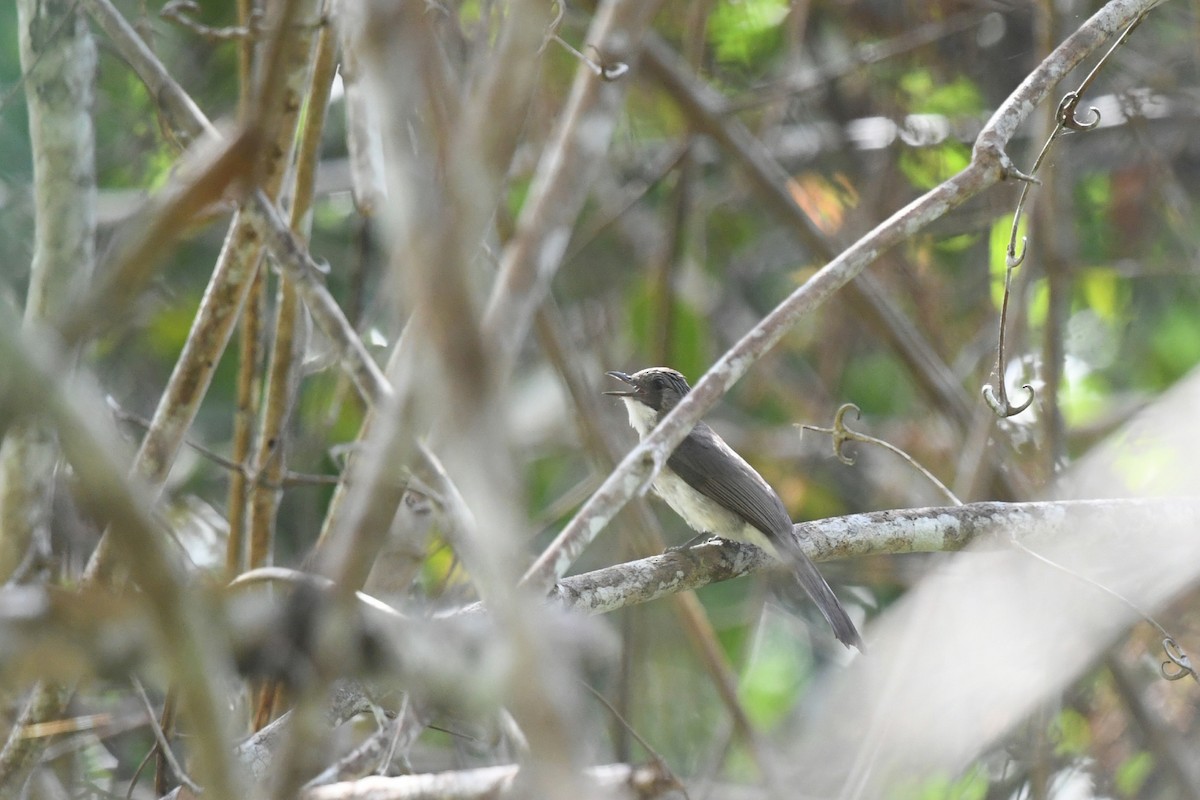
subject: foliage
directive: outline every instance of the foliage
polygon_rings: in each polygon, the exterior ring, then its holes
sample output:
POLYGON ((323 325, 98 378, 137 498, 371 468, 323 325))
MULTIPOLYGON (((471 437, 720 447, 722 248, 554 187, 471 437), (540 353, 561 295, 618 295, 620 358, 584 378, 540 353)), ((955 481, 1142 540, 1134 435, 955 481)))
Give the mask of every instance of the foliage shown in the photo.
MULTIPOLYGON (((489 67, 508 17, 485 2, 429 5, 423 67, 373 90, 414 102, 383 125, 393 193, 369 216, 353 208, 345 68, 334 87, 311 212, 297 225, 315 258, 329 266, 324 282, 379 366, 387 363, 407 325, 429 314, 442 334, 417 361, 403 417, 405 465, 391 476, 435 498, 434 521, 415 548, 414 582, 387 599, 416 618, 488 596, 485 573, 517 577, 634 442, 618 403, 602 397, 604 371, 670 363, 694 381, 758 321, 828 261, 765 198, 738 157, 689 118, 689 102, 644 64, 614 83, 622 99, 610 146, 579 176, 588 200, 562 235, 562 264, 546 248, 526 255, 550 286, 529 330, 486 328, 496 282, 538 196, 537 170, 567 107, 573 73, 589 67, 550 40, 524 97, 489 126, 515 130, 510 151, 481 147, 480 162, 457 174, 462 117, 489 87, 489 67), (458 476, 447 439, 464 431, 497 434, 463 449, 486 466, 506 511, 477 503, 466 517, 522 551, 510 563, 473 540, 414 443, 431 443, 458 476), (488 348, 516 330, 510 375, 441 355, 477 334, 488 348), (478 382, 483 421, 446 417, 472 401, 443 390, 461 373, 478 382), (477 229, 456 217, 455 179, 483 189, 477 229), (423 250, 396 242, 466 226, 423 250)), ((1191 111, 1195 8, 1168 3, 1145 20, 1090 91, 1110 101, 1102 128, 1058 139, 1015 236, 1029 256, 1012 275, 1006 375, 993 374, 1008 243, 1019 186, 1002 182, 881 256, 872 271, 890 316, 845 289, 799 321, 708 418, 773 483, 796 519, 940 503, 904 464, 861 447, 855 468, 829 458, 827 440, 797 434, 792 423, 826 424, 843 401, 863 408, 863 428, 900 446, 970 501, 1052 496, 1054 479, 1140 408, 1168 392, 1200 364, 1200 317, 1194 271, 1198 217, 1191 111), (1034 383, 1039 399, 1018 418, 985 423, 979 385, 1034 383), (952 408, 902 344, 917 335, 975 418, 952 408), (1131 97, 1148 83, 1167 113, 1140 113, 1131 97)), ((777 169, 782 188, 838 253, 886 217, 968 167, 978 126, 1047 54, 1042 30, 1071 31, 1076 12, 1015 6, 980 14, 944 4, 791 4, 778 0, 666 3, 652 24, 661 45, 681 54, 725 124, 737 124, 777 169)), ((806 607, 784 622, 757 582, 712 585, 698 595, 712 649, 707 652, 665 599, 580 625, 554 655, 603 693, 689 786, 765 780, 773 756, 738 727, 711 674, 727 668, 743 714, 761 734, 787 743, 846 665, 822 618, 806 607)), ((172 230, 152 277, 113 303, 103 329, 78 352, 78 370, 95 378, 111 407, 89 409, 136 448, 184 349, 239 199, 235 188, 172 230)), ((1045 718, 1040 749, 992 766, 1019 743, 1000 730, 959 774, 933 773, 893 791, 896 798, 1025 797, 1051 773, 1083 772, 1120 797, 1176 797, 1169 754, 1138 728, 1141 699, 1098 690, 1045 718)), ((341 345, 305 318, 289 410, 273 443, 282 466, 268 562, 318 569, 314 548, 334 504, 332 483, 380 439, 359 440, 369 407, 393 408, 354 389, 341 345)), ((169 195, 195 165, 162 105, 97 29, 100 56, 94 107, 100 249, 145 222, 145 197, 169 195)), ((178 457, 155 512, 213 547, 182 540, 195 601, 226 609, 224 562, 220 554, 229 535, 231 458, 250 463, 235 443, 240 354, 236 340, 216 357, 211 386, 186 430, 199 449, 178 457)), ((152 779, 137 764, 154 744, 126 677, 136 672, 160 708, 178 675, 160 649, 102 669, 65 644, 54 677, 82 676, 69 715, 109 714, 105 728, 63 737, 78 749, 37 768, 73 792, 88 786, 152 797, 152 779)), ((31 282, 35 211, 29 123, 16 35, 0 38, 0 266, 7 303, 20 306, 31 282)), ((238 44, 180 28, 126 4, 169 71, 228 136, 239 116, 238 44)), ((424 727, 405 755, 413 771, 507 763, 514 740, 489 716, 438 696, 412 713, 452 734, 424 727)), ((44 553, 17 580, 35 587, 74 587, 107 519, 82 501, 69 501, 79 476, 59 469, 44 553)), ((861 617, 885 614, 931 562, 894 554, 821 566, 837 593, 861 617)), ((1190 486, 1187 466, 1125 431, 1116 468, 1147 493, 1190 486)), ((595 763, 636 760, 622 725, 586 696, 567 706, 595 763)), ((649 554, 637 512, 619 517, 583 556, 578 568, 595 568, 649 554)), ((284 268, 266 260, 263 331, 251 417, 258 423, 284 268)), ((1138 686, 1191 742, 1196 734, 1195 703, 1145 678, 1138 686)), ((486 707, 506 691, 490 650, 462 648, 479 677, 471 702, 486 707)), ((0 664, 7 706, 15 710, 34 684, 25 650, 0 664)), ((1056 96, 1011 145, 1009 155, 1025 169, 1044 142, 1056 96)), ((571 6, 556 34, 599 64, 611 54, 583 46, 593 15, 571 6)), ((276 596, 238 621, 298 638, 276 596)), ((227 705, 248 732, 255 680, 238 680, 227 705)), ((1130 638, 1107 658, 1137 665, 1153 645, 1130 638)), ((237 25, 233 3, 199 9, 204 25, 237 25)), ((692 534, 662 507, 654 517, 672 543, 692 534)), ((346 724, 326 753, 343 753, 365 736, 346 724)), ((1194 634, 1198 623, 1182 602, 1169 627, 1194 634)), ((237 633, 222 632, 223 666, 233 672, 237 633)), ((508 665, 538 658, 516 646, 496 658, 508 665)), ((17 32, 15 11, 2 8, 0 31, 17 32)), ((1108 672, 1093 665, 1071 692, 1108 672)), ((129 616, 130 638, 153 622, 129 616)), ((70 288, 83 298, 104 275, 70 288)), ((7 434, 16 413, 0 405, 7 434)), ((538 296, 536 280, 517 293, 538 296)))

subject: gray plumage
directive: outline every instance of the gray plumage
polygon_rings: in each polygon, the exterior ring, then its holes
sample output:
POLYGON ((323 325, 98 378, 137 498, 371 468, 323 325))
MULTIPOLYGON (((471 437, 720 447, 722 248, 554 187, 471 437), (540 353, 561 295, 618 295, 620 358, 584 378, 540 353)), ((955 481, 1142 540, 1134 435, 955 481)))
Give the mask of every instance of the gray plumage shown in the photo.
MULTIPOLYGON (((775 490, 707 425, 699 421, 671 455, 652 487, 697 533, 710 534, 759 546, 790 566, 797 581, 829 622, 838 641, 863 651, 863 643, 852 621, 809 557, 803 551, 794 537, 792 521, 775 490)), ((629 385, 629 391, 612 391, 604 393, 622 398, 626 405, 631 425, 643 439, 690 389, 683 375, 672 369, 654 366, 630 375, 619 372, 607 373, 629 385)))

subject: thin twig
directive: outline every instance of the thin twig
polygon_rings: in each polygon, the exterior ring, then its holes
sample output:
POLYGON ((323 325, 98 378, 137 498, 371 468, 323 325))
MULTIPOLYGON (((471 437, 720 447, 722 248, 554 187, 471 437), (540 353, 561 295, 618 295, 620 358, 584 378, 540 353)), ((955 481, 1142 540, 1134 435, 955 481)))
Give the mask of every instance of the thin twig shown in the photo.
POLYGON ((147 714, 148 721, 156 740, 159 751, 163 756, 179 781, 195 794, 199 795, 202 790, 189 776, 178 761, 168 740, 158 721, 154 709, 140 680, 136 677, 131 677, 131 683, 147 714))
MULTIPOLYGON (((264 485, 276 490, 296 486, 315 486, 336 485, 342 479, 339 475, 323 475, 285 471, 277 482, 268 482, 261 471, 251 469, 247 465, 223 456, 204 445, 189 438, 185 438, 183 443, 210 461, 255 485, 264 485)), ((105 398, 114 417, 121 421, 134 424, 144 429, 150 429, 151 421, 121 407, 111 395, 105 398)))
POLYGON ((1060 102, 1056 114, 1056 126, 1047 139, 1036 158, 1028 176, 1023 176, 1023 185, 1013 217, 1006 253, 1006 270, 999 325, 996 368, 998 389, 987 383, 982 389, 984 400, 997 416, 1004 418, 1015 416, 1028 408, 1036 397, 1031 384, 1021 386, 1026 393, 1026 399, 1014 406, 1009 400, 1007 390, 1007 364, 1005 356, 1005 340, 1012 274, 1025 260, 1027 249, 1027 237, 1022 237, 1020 253, 1016 249, 1019 227, 1026 201, 1033 185, 1038 182, 1035 177, 1054 142, 1061 136, 1069 131, 1080 132, 1091 130, 1100 124, 1100 111, 1094 107, 1090 108, 1091 118, 1086 121, 1079 120, 1075 113, 1080 100, 1114 52, 1124 44, 1152 8, 1147 8, 1134 19, 1083 80, 1077 89, 1066 94, 1060 102))
POLYGON ((835 456, 844 464, 851 465, 855 463, 854 457, 844 454, 843 447, 847 441, 856 441, 879 446, 900 457, 912 467, 918 471, 928 480, 955 506, 963 505, 962 501, 932 473, 902 449, 886 441, 851 429, 845 425, 844 418, 851 409, 856 415, 856 419, 861 418, 860 409, 854 403, 846 403, 837 410, 833 427, 829 428, 807 425, 799 425, 803 429, 832 435, 835 456))
POLYGON ((1011 543, 1014 547, 1042 563, 1105 593, 1127 607, 1158 630, 1162 637, 1162 645, 1169 661, 1178 671, 1169 671, 1167 662, 1163 662, 1161 671, 1164 678, 1171 681, 1180 679, 1186 675, 1200 683, 1200 675, 1192 668, 1187 654, 1178 645, 1176 640, 1153 616, 1120 593, 1105 585, 1058 563, 1032 550, 1028 546, 1014 538, 1011 543))
POLYGON ((200 5, 194 0, 169 0, 160 11, 160 16, 199 36, 212 41, 253 40, 261 35, 262 14, 257 11, 251 14, 247 24, 238 26, 214 27, 201 23, 192 16, 200 11, 200 5))

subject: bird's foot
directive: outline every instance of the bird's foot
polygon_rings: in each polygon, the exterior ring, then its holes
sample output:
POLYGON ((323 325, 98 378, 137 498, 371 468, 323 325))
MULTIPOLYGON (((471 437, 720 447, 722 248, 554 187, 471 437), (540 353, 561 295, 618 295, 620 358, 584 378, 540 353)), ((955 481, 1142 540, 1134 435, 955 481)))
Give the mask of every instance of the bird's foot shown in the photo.
POLYGON ((666 548, 665 552, 678 552, 688 550, 703 544, 711 543, 720 544, 723 540, 718 536, 707 533, 700 533, 680 545, 671 546, 666 548))

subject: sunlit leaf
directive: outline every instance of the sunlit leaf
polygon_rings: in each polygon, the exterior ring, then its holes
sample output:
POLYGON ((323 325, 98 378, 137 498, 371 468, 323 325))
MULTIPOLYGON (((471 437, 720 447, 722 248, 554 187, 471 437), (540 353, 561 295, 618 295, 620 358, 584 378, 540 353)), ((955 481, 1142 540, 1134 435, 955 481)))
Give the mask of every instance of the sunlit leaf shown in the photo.
POLYGON ((1128 281, 1111 268, 1095 267, 1083 271, 1079 276, 1078 285, 1089 308, 1106 321, 1115 321, 1130 299, 1128 281))
POLYGON ((859 406, 864 414, 891 414, 898 413, 911 406, 914 396, 912 385, 904 368, 894 359, 881 353, 871 353, 867 355, 850 359, 843 372, 841 392, 845 401, 854 403, 859 406))
POLYGON ((1087 752, 1091 742, 1091 733, 1088 719, 1072 708, 1065 708, 1059 714, 1055 722, 1056 745, 1055 750, 1059 755, 1081 755, 1087 752))
POLYGON ((1128 797, 1138 797, 1146 780, 1150 775, 1155 765, 1155 758, 1150 752, 1139 751, 1128 758, 1119 765, 1116 771, 1115 778, 1116 786, 1121 795, 1128 797))
POLYGON ((794 638, 783 626, 767 624, 759 637, 750 663, 741 676, 739 695, 750 718, 762 727, 771 728, 789 713, 811 667, 811 661, 801 657, 804 651, 798 648, 794 638))
POLYGON ((938 145, 926 147, 910 148, 903 151, 898 161, 899 169, 916 189, 927 190, 936 186, 964 169, 970 162, 970 150, 966 145, 954 140, 948 140, 938 145))
POLYGON ((779 42, 779 27, 787 15, 789 6, 786 0, 742 0, 738 2, 723 0, 718 3, 709 20, 709 38, 720 61, 747 64, 774 48, 779 42))
POLYGON ((951 116, 974 114, 979 113, 984 107, 983 97, 978 87, 968 78, 961 76, 948 83, 937 84, 931 72, 924 69, 913 69, 900 78, 900 87, 908 97, 908 109, 915 113, 940 114, 951 116))

